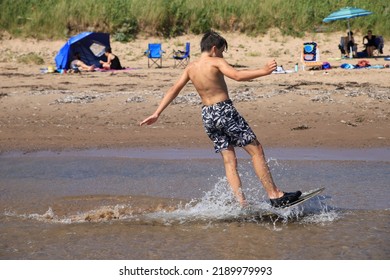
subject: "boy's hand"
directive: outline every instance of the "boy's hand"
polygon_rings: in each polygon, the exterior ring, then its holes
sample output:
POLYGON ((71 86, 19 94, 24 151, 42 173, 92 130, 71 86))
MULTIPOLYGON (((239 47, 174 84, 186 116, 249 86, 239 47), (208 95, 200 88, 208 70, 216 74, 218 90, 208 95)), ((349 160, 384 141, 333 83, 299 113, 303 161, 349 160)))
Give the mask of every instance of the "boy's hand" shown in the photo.
POLYGON ((275 60, 273 59, 271 60, 267 63, 265 67, 264 67, 268 74, 270 74, 274 71, 276 70, 277 66, 277 64, 275 60))
POLYGON ((152 115, 145 119, 140 123, 140 127, 141 126, 145 124, 150 125, 156 122, 157 121, 159 116, 155 114, 152 115))

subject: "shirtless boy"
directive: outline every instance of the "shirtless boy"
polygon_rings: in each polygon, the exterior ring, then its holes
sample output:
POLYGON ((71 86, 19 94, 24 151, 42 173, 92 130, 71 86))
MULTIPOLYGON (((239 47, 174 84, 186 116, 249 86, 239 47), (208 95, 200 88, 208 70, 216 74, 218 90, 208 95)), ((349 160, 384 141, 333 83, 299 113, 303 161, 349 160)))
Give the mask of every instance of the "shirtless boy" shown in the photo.
POLYGON ((161 114, 170 103, 175 99, 186 84, 191 81, 195 87, 202 101, 202 111, 203 123, 207 134, 214 143, 215 151, 222 155, 227 179, 238 202, 243 206, 247 205, 241 186, 241 181, 237 169, 237 159, 234 147, 241 147, 251 156, 255 172, 267 192, 272 206, 279 207, 286 203, 296 201, 300 196, 302 192, 285 193, 278 189, 274 182, 265 158, 262 147, 256 136, 245 120, 239 114, 229 98, 228 91, 224 76, 237 81, 246 81, 271 74, 277 67, 275 60, 271 60, 262 69, 246 70, 237 70, 228 64, 223 57, 223 53, 228 47, 226 40, 214 31, 208 31, 201 40, 201 57, 196 61, 192 62, 188 65, 179 79, 166 93, 155 112, 140 123, 150 125, 156 122, 161 114))

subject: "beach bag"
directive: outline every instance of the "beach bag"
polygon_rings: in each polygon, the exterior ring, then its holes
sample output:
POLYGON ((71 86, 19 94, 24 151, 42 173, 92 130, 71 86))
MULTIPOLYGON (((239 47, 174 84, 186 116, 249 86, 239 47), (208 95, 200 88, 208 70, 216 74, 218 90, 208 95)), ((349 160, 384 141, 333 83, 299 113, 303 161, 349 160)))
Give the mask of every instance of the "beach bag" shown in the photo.
POLYGON ((358 61, 358 62, 357 66, 361 67, 361 68, 370 66, 370 65, 369 61, 365 60, 362 60, 358 61))
POLYGON ((331 67, 330 63, 326 62, 323 62, 322 69, 324 70, 331 69, 331 67))

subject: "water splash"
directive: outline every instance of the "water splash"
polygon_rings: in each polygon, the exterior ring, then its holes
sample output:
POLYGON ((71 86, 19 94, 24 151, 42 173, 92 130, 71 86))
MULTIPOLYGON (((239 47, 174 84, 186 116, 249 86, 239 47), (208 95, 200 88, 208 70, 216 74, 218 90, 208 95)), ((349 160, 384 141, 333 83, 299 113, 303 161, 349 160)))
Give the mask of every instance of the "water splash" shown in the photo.
POLYGON ((339 215, 335 210, 329 210, 324 197, 319 196, 299 206, 285 209, 274 209, 266 201, 264 191, 259 184, 257 180, 250 182, 245 189, 245 193, 250 206, 244 209, 237 203, 225 177, 219 179, 212 189, 204 193, 203 197, 186 203, 179 203, 172 206, 156 203, 159 198, 153 198, 140 206, 136 204, 137 198, 132 202, 121 204, 95 207, 95 209, 74 214, 66 214, 62 216, 57 215, 51 207, 43 214, 20 214, 10 211, 6 211, 5 215, 44 222, 70 224, 74 223, 97 222, 103 222, 119 220, 134 223, 149 223, 167 225, 197 223, 205 223, 210 224, 222 222, 252 222, 259 223, 270 222, 273 226, 275 231, 277 224, 297 223, 310 224, 316 223, 321 224, 332 222, 338 219, 339 215))
POLYGON ((89 222, 101 222, 113 220, 123 220, 131 218, 134 211, 132 209, 129 205, 117 205, 113 206, 104 206, 85 212, 67 216, 59 216, 55 213, 51 207, 43 214, 31 213, 33 214, 18 214, 12 211, 5 211, 5 216, 12 217, 16 217, 35 220, 42 222, 58 223, 67 224, 89 222))
POLYGON ((177 223, 181 224, 199 222, 208 222, 241 221, 261 223, 265 222, 270 222, 275 226, 278 224, 286 224, 291 222, 306 223, 318 223, 331 222, 340 217, 336 211, 330 211, 327 205, 324 201, 326 197, 320 196, 296 207, 281 209, 272 208, 266 201, 264 192, 262 188, 256 185, 257 181, 251 183, 252 188, 246 188, 245 193, 250 206, 246 208, 242 208, 235 200, 226 178, 219 178, 213 189, 205 193, 201 199, 192 201, 180 207, 176 210, 168 212, 164 211, 153 212, 146 215, 149 219, 158 220, 165 224, 169 225, 177 223))
POLYGON ((183 223, 202 221, 212 221, 236 217, 242 212, 241 208, 235 200, 227 182, 226 178, 220 178, 212 190, 205 192, 203 197, 198 200, 193 200, 186 204, 179 207, 175 210, 170 212, 162 211, 148 214, 147 217, 154 219, 160 219, 169 224, 174 222, 183 223))
POLYGON ((335 211, 336 210, 331 210, 329 211, 321 211, 320 213, 314 214, 310 214, 302 217, 301 223, 304 224, 317 224, 324 225, 328 223, 331 223, 340 219, 341 218, 340 213, 335 211))

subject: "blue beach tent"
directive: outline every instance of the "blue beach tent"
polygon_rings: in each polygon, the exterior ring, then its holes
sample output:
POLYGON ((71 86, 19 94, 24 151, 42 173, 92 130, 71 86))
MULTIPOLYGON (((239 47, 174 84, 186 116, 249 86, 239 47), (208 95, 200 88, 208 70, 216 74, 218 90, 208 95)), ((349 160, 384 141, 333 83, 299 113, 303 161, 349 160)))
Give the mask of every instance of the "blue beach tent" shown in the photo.
POLYGON ((104 58, 104 53, 105 47, 110 47, 110 41, 108 33, 84 32, 70 38, 67 42, 60 50, 56 56, 55 61, 57 69, 69 69, 70 62, 72 61, 75 53, 79 53, 81 60, 88 65, 95 65, 96 67, 100 67, 99 59, 100 60, 104 58))

